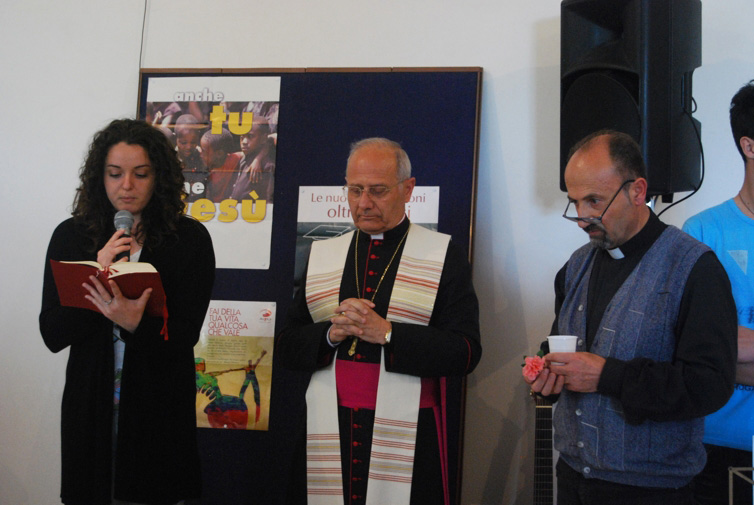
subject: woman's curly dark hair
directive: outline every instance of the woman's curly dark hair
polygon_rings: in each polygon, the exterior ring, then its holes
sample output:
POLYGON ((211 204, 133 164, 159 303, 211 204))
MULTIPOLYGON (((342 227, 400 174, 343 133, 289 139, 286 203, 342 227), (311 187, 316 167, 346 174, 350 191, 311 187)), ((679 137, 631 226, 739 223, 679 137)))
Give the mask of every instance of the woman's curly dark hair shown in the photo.
POLYGON ((105 128, 94 135, 87 157, 80 171, 80 184, 76 191, 72 213, 75 221, 92 240, 91 250, 95 251, 103 245, 114 232, 113 218, 116 211, 107 196, 104 184, 105 161, 111 148, 121 142, 131 145, 139 145, 146 151, 155 175, 154 190, 149 202, 142 212, 139 226, 134 235, 142 242, 147 236, 150 240, 144 245, 153 248, 159 247, 168 238, 175 235, 178 221, 184 210, 184 181, 181 164, 173 148, 163 133, 144 121, 129 119, 116 119, 105 128))

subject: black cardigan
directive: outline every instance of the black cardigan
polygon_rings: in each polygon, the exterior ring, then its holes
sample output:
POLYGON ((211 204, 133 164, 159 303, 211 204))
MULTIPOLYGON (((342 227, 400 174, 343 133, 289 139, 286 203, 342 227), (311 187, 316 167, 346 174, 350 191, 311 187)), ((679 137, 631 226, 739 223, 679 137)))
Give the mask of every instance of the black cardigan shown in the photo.
MULTIPOLYGON (((197 221, 184 217, 179 220, 177 236, 156 250, 150 248, 148 239, 139 261, 152 263, 161 276, 166 293, 169 316, 167 342, 160 334, 162 318, 144 315, 134 334, 121 330, 121 336, 126 343, 123 367, 114 487, 114 496, 119 499, 152 504, 172 503, 200 495, 200 472, 196 439, 194 347, 211 297, 216 262, 211 240, 206 228, 197 221)), ((114 367, 112 336, 113 323, 95 311, 61 306, 48 260, 96 260, 96 253, 85 253, 87 239, 71 218, 58 225, 51 239, 46 257, 42 307, 39 320, 41 334, 48 348, 54 352, 70 347, 62 405, 61 437, 62 453, 62 502, 68 504, 110 504, 112 497, 112 434, 114 367)))

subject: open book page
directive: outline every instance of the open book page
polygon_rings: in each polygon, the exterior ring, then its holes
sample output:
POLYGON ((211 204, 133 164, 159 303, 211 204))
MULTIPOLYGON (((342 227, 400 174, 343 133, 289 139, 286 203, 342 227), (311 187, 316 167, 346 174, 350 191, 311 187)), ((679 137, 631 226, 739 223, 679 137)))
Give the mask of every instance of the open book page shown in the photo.
POLYGON ((153 291, 147 304, 146 313, 153 316, 162 316, 165 303, 165 295, 160 276, 154 267, 150 263, 136 262, 123 262, 114 264, 104 270, 98 263, 90 261, 68 262, 50 260, 61 305, 99 311, 91 302, 84 297, 89 293, 82 284, 91 284, 90 276, 94 276, 100 280, 107 291, 112 295, 108 280, 113 280, 126 298, 133 299, 140 297, 144 290, 151 287, 153 291))

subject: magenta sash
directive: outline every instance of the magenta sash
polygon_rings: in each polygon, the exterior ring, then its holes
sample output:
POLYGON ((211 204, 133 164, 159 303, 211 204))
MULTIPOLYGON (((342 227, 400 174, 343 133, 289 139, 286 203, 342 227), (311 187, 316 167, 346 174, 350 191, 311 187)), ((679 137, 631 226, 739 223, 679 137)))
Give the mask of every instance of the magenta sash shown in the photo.
MULTIPOLYGON (((377 390, 379 381, 380 363, 367 363, 345 360, 339 360, 336 369, 336 379, 338 395, 338 405, 350 408, 364 408, 374 410, 376 406, 377 390)), ((437 378, 421 378, 421 385, 420 408, 432 408, 440 405, 440 392, 437 378)))

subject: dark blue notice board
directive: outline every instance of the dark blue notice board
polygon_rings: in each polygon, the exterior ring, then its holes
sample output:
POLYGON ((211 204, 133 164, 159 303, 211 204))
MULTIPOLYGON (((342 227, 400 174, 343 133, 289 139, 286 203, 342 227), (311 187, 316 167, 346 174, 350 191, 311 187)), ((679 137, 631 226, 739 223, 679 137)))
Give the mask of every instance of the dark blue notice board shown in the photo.
MULTIPOLYGON (((281 328, 291 302, 293 290, 299 186, 343 185, 350 143, 363 138, 379 136, 398 141, 408 153, 418 185, 440 187, 439 231, 451 235, 454 240, 471 251, 479 130, 482 68, 376 69, 187 70, 143 69, 140 76, 139 117, 145 117, 148 79, 161 76, 273 75, 281 78, 270 268, 266 270, 217 269, 213 300, 265 300, 277 303, 276 331, 281 328)), ((202 458, 203 498, 195 503, 221 505, 305 503, 304 419, 305 411, 304 395, 309 379, 308 375, 289 371, 273 363, 272 391, 269 431, 199 429, 199 441, 202 458)), ((459 494, 464 383, 456 380, 449 392, 449 438, 451 495, 458 504, 459 494)))

